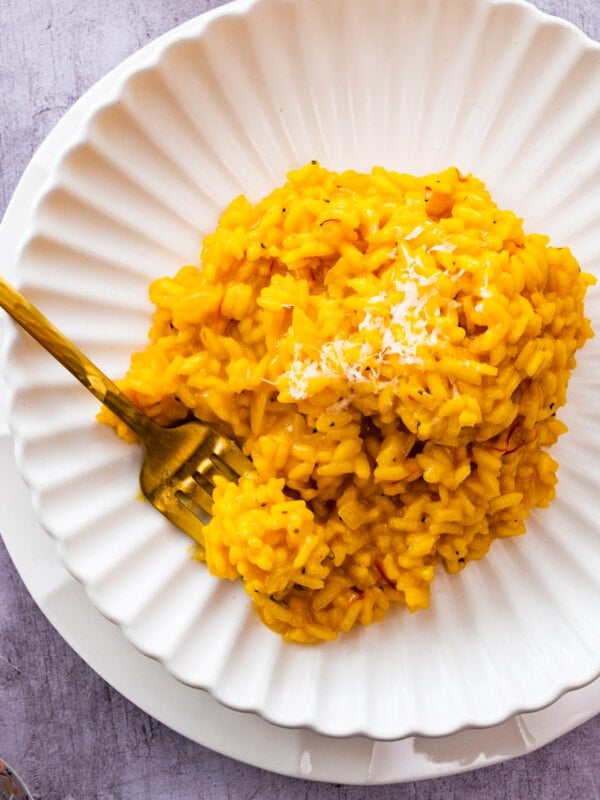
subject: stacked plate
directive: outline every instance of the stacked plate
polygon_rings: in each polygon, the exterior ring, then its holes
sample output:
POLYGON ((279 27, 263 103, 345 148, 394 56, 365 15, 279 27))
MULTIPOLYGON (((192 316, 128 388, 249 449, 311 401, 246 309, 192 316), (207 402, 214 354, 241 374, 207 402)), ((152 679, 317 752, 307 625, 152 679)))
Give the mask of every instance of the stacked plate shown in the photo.
MULTIPOLYGON (((383 167, 419 174, 455 165, 484 179, 498 203, 524 217, 526 230, 550 234, 553 244, 570 246, 584 270, 598 273, 596 232, 600 224, 600 49, 571 26, 543 15, 525 3, 478 0, 291 0, 238 0, 176 28, 119 66, 72 109, 34 159, 7 215, 23 232, 14 251, 13 278, 33 301, 111 376, 123 374, 132 352, 143 346, 151 312, 146 290, 151 279, 197 261, 202 238, 215 224, 221 209, 240 192, 255 200, 282 182, 287 171, 315 158, 330 169, 383 167)), ((596 487, 600 340, 593 339, 581 353, 562 418, 570 427, 554 451, 560 465, 558 498, 550 509, 532 515, 526 537, 496 544, 487 558, 454 577, 437 576, 431 611, 415 615, 399 613, 326 646, 302 648, 285 644, 257 621, 240 586, 215 581, 202 566, 189 560, 187 539, 136 497, 140 454, 95 422, 95 402, 29 338, 9 326, 2 357, 18 466, 31 490, 36 513, 67 569, 83 583, 95 608, 114 622, 139 652, 155 657, 180 685, 205 689, 223 706, 253 713, 272 723, 321 735, 395 741, 410 736, 449 736, 470 726, 495 726, 521 712, 538 709, 600 675, 600 530, 596 487)), ((600 320, 600 289, 588 293, 587 311, 597 331, 600 320)))

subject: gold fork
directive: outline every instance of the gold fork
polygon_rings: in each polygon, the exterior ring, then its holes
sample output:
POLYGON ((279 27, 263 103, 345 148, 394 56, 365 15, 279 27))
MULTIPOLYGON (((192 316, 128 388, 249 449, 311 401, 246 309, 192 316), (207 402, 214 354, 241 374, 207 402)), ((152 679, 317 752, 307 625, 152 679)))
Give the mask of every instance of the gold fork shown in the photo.
POLYGON ((140 486, 143 493, 162 514, 199 544, 203 545, 203 526, 209 521, 212 510, 212 494, 215 476, 222 475, 232 481, 237 481, 241 475, 253 469, 252 463, 233 440, 218 433, 207 424, 197 421, 187 422, 171 428, 160 427, 144 413, 31 303, 21 293, 0 277, 0 306, 66 368, 103 404, 132 429, 142 443, 145 451, 140 477, 140 486))

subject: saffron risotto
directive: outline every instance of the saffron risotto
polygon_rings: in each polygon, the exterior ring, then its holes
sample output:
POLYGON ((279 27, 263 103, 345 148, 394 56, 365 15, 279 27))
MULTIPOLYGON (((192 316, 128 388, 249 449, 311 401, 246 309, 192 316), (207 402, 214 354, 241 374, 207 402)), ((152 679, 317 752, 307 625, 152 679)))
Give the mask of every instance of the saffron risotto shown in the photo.
MULTIPOLYGON (((214 518, 205 528, 205 545, 194 552, 216 577, 242 582, 263 622, 292 642, 318 642, 381 619, 393 605, 403 605, 412 611, 428 608, 432 580, 440 563, 452 574, 485 555, 494 539, 523 533, 529 510, 547 506, 555 496, 557 465, 546 450, 566 428, 555 416, 563 403, 576 352, 592 334, 582 303, 593 276, 582 273, 569 249, 550 247, 547 236, 525 234, 520 218, 496 206, 481 181, 454 168, 420 178, 375 167, 370 174, 329 171, 314 162, 288 174, 285 184, 254 205, 242 196, 232 201, 202 245, 201 266, 184 266, 177 275, 153 281, 149 293, 156 308, 147 349, 134 355, 121 388, 161 425, 172 425, 195 415, 238 439, 256 467, 236 484, 220 479, 214 493, 214 518)), ((132 434, 105 409, 99 415, 127 439, 132 434)))

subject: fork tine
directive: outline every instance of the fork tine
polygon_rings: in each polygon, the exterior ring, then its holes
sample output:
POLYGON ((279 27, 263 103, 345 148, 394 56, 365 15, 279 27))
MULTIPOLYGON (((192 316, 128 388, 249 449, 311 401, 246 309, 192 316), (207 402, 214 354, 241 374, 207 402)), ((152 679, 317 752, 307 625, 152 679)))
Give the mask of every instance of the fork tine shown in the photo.
POLYGON ((213 453, 205 457, 196 467, 193 477, 202 484, 203 483, 207 484, 207 490, 211 492, 214 485, 215 476, 222 475, 230 480, 237 480, 237 476, 225 466, 225 470, 221 469, 220 465, 213 456, 213 453))
POLYGON ((254 468, 250 460, 235 443, 220 436, 214 444, 212 456, 220 468, 224 467, 223 471, 225 474, 233 472, 233 476, 231 480, 237 481, 240 476, 254 468))
MULTIPOLYGON (((211 519, 212 499, 209 493, 205 490, 203 495, 200 494, 200 487, 196 484, 199 491, 196 500, 191 497, 182 490, 181 486, 174 487, 164 483, 157 492, 146 495, 150 501, 169 521, 182 530, 200 546, 204 547, 204 526, 211 519)), ((190 478, 192 484, 196 483, 190 478)))
POLYGON ((170 504, 167 508, 162 509, 162 513, 170 522, 183 531, 199 545, 203 548, 205 544, 204 533, 204 528, 210 518, 207 514, 205 518, 201 518, 197 513, 198 509, 188 498, 186 503, 183 500, 184 494, 176 499, 180 502, 170 504))
POLYGON ((207 482, 211 488, 215 485, 215 477, 220 475, 233 482, 238 482, 240 475, 231 464, 216 453, 210 453, 197 465, 195 473, 196 479, 207 482))
POLYGON ((208 482, 203 480, 203 475, 195 473, 184 479, 179 485, 176 492, 178 499, 185 504, 186 497, 208 515, 211 515, 213 502, 212 497, 212 486, 208 482))
POLYGON ((216 472, 221 474, 230 481, 235 482, 239 480, 240 475, 229 462, 222 459, 217 453, 212 453, 210 458, 213 468, 216 472))

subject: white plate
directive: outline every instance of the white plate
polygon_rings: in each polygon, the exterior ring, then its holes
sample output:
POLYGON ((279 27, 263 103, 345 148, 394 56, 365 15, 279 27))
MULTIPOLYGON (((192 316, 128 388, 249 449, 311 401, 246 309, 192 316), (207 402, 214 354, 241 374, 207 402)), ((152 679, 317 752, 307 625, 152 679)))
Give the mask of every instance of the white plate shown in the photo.
MULTIPOLYGON (((599 222, 600 49, 575 30, 522 4, 473 0, 343 0, 282 2, 258 1, 231 4, 187 23, 136 55, 97 87, 49 168, 49 178, 34 212, 15 267, 19 282, 57 324, 112 375, 124 371, 130 352, 143 343, 148 323, 147 282, 196 258, 201 234, 212 227, 221 207, 240 190, 255 199, 281 181, 285 170, 315 157, 331 168, 368 168, 374 163, 419 173, 455 164, 484 178, 499 202, 526 217, 528 229, 550 233, 555 243, 569 243, 585 269, 592 271, 599 222)), ((137 649, 155 657, 181 682, 206 688, 225 705, 256 712, 281 725, 312 727, 323 734, 394 739, 412 734, 445 735, 467 725, 493 725, 521 710, 541 708, 570 688, 585 684, 600 673, 600 566, 598 509, 594 476, 600 419, 594 399, 600 387, 598 339, 586 347, 571 385, 566 419, 572 429, 555 450, 561 465, 559 498, 549 511, 532 516, 527 537, 496 545, 487 559, 454 578, 438 575, 431 612, 412 616, 401 614, 319 649, 287 646, 257 622, 240 587, 216 581, 187 558, 187 540, 136 499, 139 455, 92 421, 96 404, 30 340, 11 329, 3 361, 10 392, 9 422, 15 436, 19 466, 31 488, 38 517, 52 534, 67 568, 84 583, 98 610, 118 623, 137 649)), ((600 289, 590 291, 588 309, 597 327, 600 315, 600 289)))

